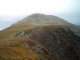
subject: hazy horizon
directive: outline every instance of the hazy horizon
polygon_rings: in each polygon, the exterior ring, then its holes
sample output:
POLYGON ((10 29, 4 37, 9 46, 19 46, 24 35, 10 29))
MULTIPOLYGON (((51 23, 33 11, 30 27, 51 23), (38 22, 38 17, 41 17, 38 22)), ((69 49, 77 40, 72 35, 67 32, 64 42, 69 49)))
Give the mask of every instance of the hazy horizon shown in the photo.
POLYGON ((79 8, 80 3, 79 5, 80 0, 0 0, 0 30, 1 30, 7 27, 20 20, 23 19, 23 18, 28 16, 29 15, 33 14, 34 13, 38 13, 50 15, 54 15, 60 17, 65 20, 66 20, 71 23, 76 25, 80 25, 80 6, 79 8))

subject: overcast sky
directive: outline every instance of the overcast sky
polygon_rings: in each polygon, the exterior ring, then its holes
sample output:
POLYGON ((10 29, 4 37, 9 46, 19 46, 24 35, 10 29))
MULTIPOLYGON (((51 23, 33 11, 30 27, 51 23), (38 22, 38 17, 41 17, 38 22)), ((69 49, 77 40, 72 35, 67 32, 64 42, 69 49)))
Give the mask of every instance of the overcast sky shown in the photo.
POLYGON ((26 16, 27 16, 34 13, 41 13, 45 14, 54 15, 58 16, 70 22, 75 24, 79 24, 80 22, 80 11, 79 13, 80 9, 80 6, 79 8, 80 4, 80 0, 0 0, 0 30, 1 30, 9 26, 19 20, 26 16))

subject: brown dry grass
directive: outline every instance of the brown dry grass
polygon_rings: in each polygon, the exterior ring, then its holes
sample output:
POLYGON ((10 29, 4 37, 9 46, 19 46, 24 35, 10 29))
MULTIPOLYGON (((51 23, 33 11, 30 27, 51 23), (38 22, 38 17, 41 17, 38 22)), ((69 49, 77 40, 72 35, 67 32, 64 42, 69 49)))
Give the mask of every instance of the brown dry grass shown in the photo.
POLYGON ((25 42, 30 44, 30 46, 36 45, 35 44, 36 42, 35 41, 31 39, 27 39, 19 37, 15 37, 13 38, 8 38, 1 40, 0 39, 0 60, 37 60, 41 59, 45 60, 46 59, 45 56, 42 55, 37 53, 38 52, 36 52, 30 49, 32 48, 28 47, 27 47, 22 44, 25 42), (2 42, 3 44, 2 46, 1 44, 2 42))
POLYGON ((0 55, 0 59, 3 60, 41 60, 39 59, 43 60, 47 60, 49 58, 45 55, 43 54, 38 54, 36 51, 32 50, 32 46, 33 47, 37 44, 35 43, 39 43, 37 41, 30 39, 28 39, 20 37, 15 37, 13 38, 7 38, 0 40, 0 52, 1 50, 0 55), (30 47, 27 47, 23 44, 26 43, 27 44, 28 42, 29 46, 30 47))
POLYGON ((3 47, 0 46, 0 58, 3 58, 3 60, 36 60, 37 58, 35 53, 28 48, 26 48, 22 46, 5 46, 7 47, 3 46, 5 47, 1 46, 3 47))

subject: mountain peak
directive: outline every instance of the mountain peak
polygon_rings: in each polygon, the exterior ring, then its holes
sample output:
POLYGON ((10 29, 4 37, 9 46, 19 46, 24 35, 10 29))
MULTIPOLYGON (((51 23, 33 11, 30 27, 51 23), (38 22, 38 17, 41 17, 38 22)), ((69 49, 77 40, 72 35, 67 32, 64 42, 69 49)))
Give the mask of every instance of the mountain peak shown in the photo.
POLYGON ((29 16, 34 16, 43 15, 45 14, 38 13, 34 13, 29 16))
POLYGON ((64 20, 63 19, 53 15, 48 15, 37 13, 34 14, 30 15, 25 18, 22 20, 16 23, 15 25, 28 24, 43 25, 72 25, 70 23, 64 20))

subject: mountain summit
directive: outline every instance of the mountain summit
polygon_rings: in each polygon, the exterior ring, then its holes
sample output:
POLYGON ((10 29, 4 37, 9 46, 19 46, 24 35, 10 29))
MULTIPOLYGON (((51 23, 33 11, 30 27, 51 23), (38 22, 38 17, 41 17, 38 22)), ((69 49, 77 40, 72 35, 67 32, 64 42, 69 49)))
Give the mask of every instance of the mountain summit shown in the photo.
POLYGON ((48 15, 47 15, 36 13, 37 14, 33 14, 27 17, 20 21, 15 24, 15 25, 22 24, 33 24, 36 25, 34 24, 39 25, 72 25, 70 23, 56 16, 48 15))
POLYGON ((80 28, 60 18, 56 16, 48 15, 41 14, 37 13, 38 14, 33 14, 14 24, 10 27, 2 31, 0 31, 0 60, 80 60, 80 30, 79 30, 80 28))

